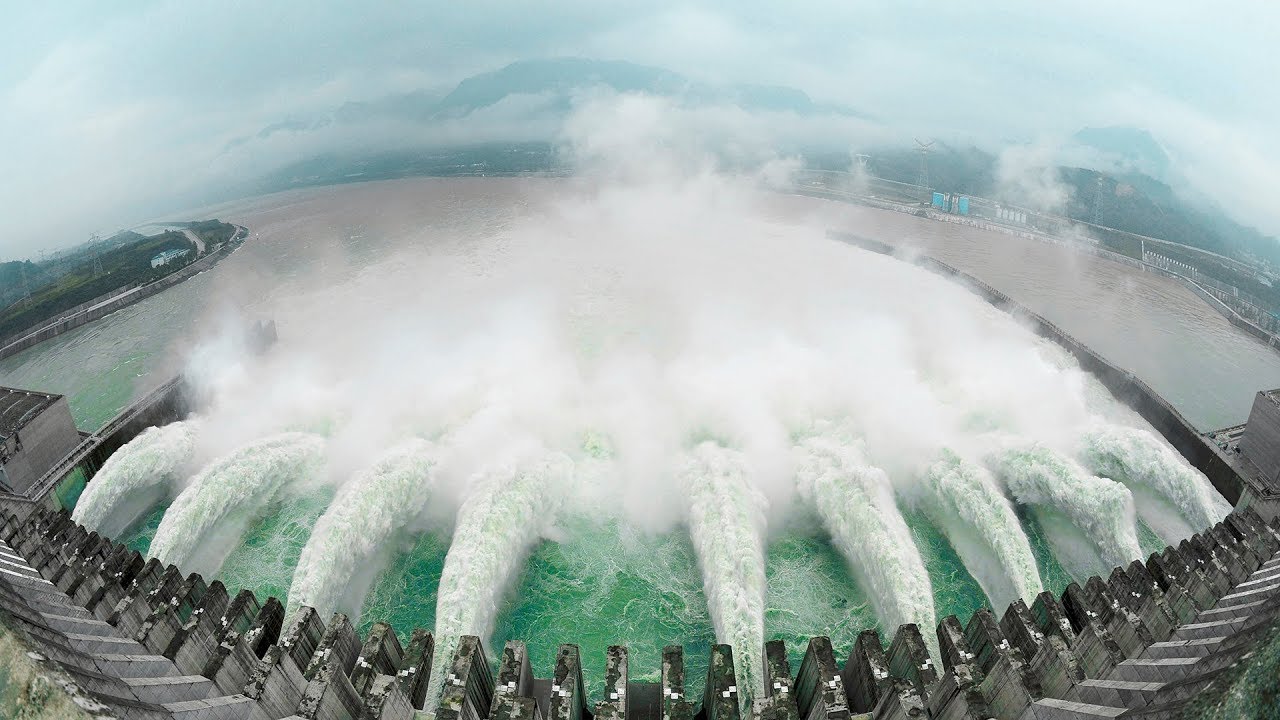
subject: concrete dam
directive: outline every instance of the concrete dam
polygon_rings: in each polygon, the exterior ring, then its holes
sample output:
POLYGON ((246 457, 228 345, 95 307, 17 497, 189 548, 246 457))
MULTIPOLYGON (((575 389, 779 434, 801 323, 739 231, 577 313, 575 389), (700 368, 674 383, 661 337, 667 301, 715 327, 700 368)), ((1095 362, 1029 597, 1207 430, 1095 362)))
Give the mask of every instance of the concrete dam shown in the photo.
MULTIPOLYGON (((275 597, 261 601, 248 589, 231 597, 223 584, 150 560, 71 521, 68 513, 31 505, 25 518, 9 513, 0 527, 0 600, 7 624, 33 651, 30 656, 73 700, 79 717, 162 718, 414 718, 427 706, 431 677, 442 678, 436 719, 735 719, 743 716, 733 647, 714 645, 702 697, 689 697, 681 646, 664 648, 660 683, 630 682, 627 647, 612 646, 603 661, 604 702, 588 704, 583 677, 584 659, 575 644, 560 645, 552 678, 533 678, 524 643, 512 640, 492 659, 478 636, 463 636, 445 662, 433 667, 434 637, 427 629, 414 629, 406 646, 386 623, 378 623, 361 639, 344 613, 327 618, 304 606, 286 626, 284 608, 275 597)), ((770 641, 761 649, 767 686, 749 713, 762 718, 1032 718, 1177 717, 1256 649, 1280 615, 1280 524, 1245 508, 1164 552, 1068 587, 1060 597, 1048 592, 1012 603, 1001 615, 981 609, 965 625, 951 615, 932 629, 903 624, 886 643, 874 629, 862 632, 848 658, 837 658, 826 637, 811 638, 799 667, 791 669, 782 641, 770 641), (922 631, 935 637, 939 653, 933 656, 922 631)))
MULTIPOLYGON (((661 648, 658 680, 635 670, 654 659, 620 644, 589 655, 572 643, 557 648, 549 677, 537 678, 531 656, 542 649, 514 638, 499 649, 466 628, 492 623, 491 592, 521 559, 488 546, 527 547, 526 527, 560 500, 538 481, 561 472, 566 460, 553 452, 518 473, 480 477, 478 499, 459 512, 458 527, 488 527, 490 535, 454 539, 471 566, 440 580, 459 616, 437 616, 434 629, 374 622, 362 634, 351 614, 321 612, 290 589, 288 603, 252 590, 235 591, 213 576, 209 529, 244 510, 312 467, 323 443, 305 429, 269 435, 207 464, 167 510, 152 542, 151 559, 117 540, 123 520, 87 514, 110 503, 67 503, 62 478, 39 483, 33 495, 1 497, 0 576, 6 621, 43 674, 87 716, 221 718, 597 718, 827 717, 1042 718, 1139 716, 1174 717, 1193 710, 1199 695, 1220 691, 1264 641, 1280 600, 1280 546, 1269 476, 1207 441, 1149 388, 989 288, 978 287, 983 298, 1031 320, 1041 334, 1063 346, 1116 397, 1146 420, 1237 509, 1224 517, 1211 505, 1186 504, 1207 517, 1187 539, 1138 561, 1137 543, 1114 528, 1094 525, 1092 537, 1116 567, 1055 592, 1041 592, 1031 554, 1006 537, 988 538, 1005 586, 982 586, 995 608, 935 619, 931 606, 894 605, 901 618, 861 632, 845 653, 825 635, 785 644, 754 624, 764 612, 744 589, 764 576, 749 464, 743 454, 706 439, 690 449, 679 479, 695 512, 688 523, 702 564, 732 569, 705 586, 720 640, 704 652, 677 645, 661 648), (264 484, 228 485, 251 457, 264 484)), ((797 482, 820 509, 892 505, 871 488, 882 478, 830 428, 795 441, 804 453, 797 482), (831 467, 867 480, 859 495, 832 480, 831 467)), ((131 458, 163 463, 185 453, 199 419, 187 418, 185 404, 156 401, 126 411, 160 427, 113 436, 131 458)), ((868 566, 885 557, 870 585, 917 571, 882 541, 903 537, 888 523, 878 535, 858 534, 860 516, 822 517, 840 551, 868 566)), ((318 598, 361 569, 363 543, 387 542, 383 535, 312 533, 333 546, 308 566, 307 598, 318 598)), ((927 479, 958 517, 970 511, 969 495, 998 499, 979 471, 958 456, 935 462, 927 479)), ((410 473, 432 465, 430 441, 398 445, 358 478, 357 488, 394 488, 410 473)), ((113 485, 90 479, 85 493, 155 493, 143 476, 114 474, 113 485)), ((325 522, 363 528, 350 510, 364 495, 331 503, 325 522)), ((1041 477, 1018 476, 1027 497, 1055 498, 1041 477)), ((1270 447, 1268 423, 1258 423, 1252 447, 1270 447)), ((896 599, 911 598, 910 584, 893 585, 896 599)), ((1032 456, 1033 465, 1053 467, 1053 456, 1032 456)), ((408 509, 390 506, 393 520, 408 509)), ((1110 513, 1103 494, 1097 512, 1110 513)))

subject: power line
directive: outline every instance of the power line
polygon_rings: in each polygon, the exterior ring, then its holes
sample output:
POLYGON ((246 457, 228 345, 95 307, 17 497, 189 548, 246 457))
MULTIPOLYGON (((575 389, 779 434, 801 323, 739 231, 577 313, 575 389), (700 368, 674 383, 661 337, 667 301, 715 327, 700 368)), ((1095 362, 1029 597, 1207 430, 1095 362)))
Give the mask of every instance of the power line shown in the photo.
POLYGON ((90 240, 90 245, 93 261, 93 276, 95 279, 103 274, 100 252, 100 237, 95 233, 90 240))
POLYGON ((1092 221, 1094 225, 1102 225, 1104 201, 1105 201, 1105 177, 1099 174, 1096 180, 1093 207, 1093 216, 1092 221))
POLYGON ((935 141, 930 141, 926 143, 916 138, 915 140, 920 157, 919 170, 917 176, 916 185, 927 188, 930 187, 930 181, 927 157, 935 141))

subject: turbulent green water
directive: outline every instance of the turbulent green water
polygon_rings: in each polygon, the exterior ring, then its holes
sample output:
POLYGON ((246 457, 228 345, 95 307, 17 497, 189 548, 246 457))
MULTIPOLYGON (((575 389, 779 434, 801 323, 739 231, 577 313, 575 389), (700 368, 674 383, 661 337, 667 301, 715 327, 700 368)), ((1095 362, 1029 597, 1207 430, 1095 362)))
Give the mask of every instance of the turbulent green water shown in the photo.
MULTIPOLYGON (((596 694, 608 645, 621 644, 629 647, 631 676, 639 680, 657 680, 663 645, 684 645, 690 694, 699 693, 714 638, 693 547, 684 529, 652 536, 616 522, 599 523, 580 516, 564 524, 561 542, 544 541, 532 554, 515 586, 505 591, 490 649, 495 652, 510 638, 526 642, 536 675, 550 675, 560 643, 575 642, 582 652, 589 689, 596 694), (583 618, 608 618, 608 622, 586 623, 583 618)), ((839 657, 848 655, 859 632, 878 628, 886 640, 893 629, 881 628, 844 560, 823 534, 789 530, 768 542, 766 561, 767 588, 766 636, 785 640, 793 669, 798 668, 810 636, 829 635, 839 657)), ((387 621, 405 641, 415 627, 434 629, 438 585, 450 543, 446 533, 432 531, 399 536, 392 561, 381 572, 365 597, 360 622, 362 632, 377 620, 387 621)), ((250 588, 261 596, 285 597, 299 553, 328 498, 291 500, 254 525, 240 547, 229 557, 216 577, 231 589, 250 588)), ((977 609, 991 606, 944 536, 920 511, 904 513, 934 586, 938 620, 951 613, 965 620, 977 609)), ((1059 566, 1033 517, 1021 516, 1047 589, 1060 593, 1073 579, 1059 566)), ((130 547, 145 553, 166 508, 158 507, 121 538, 130 547)), ((1164 545, 1145 527, 1144 547, 1159 548, 1164 545)))
MULTIPOLYGON (((313 526, 328 504, 331 494, 321 493, 306 497, 291 498, 277 506, 265 517, 253 524, 238 546, 227 558, 214 578, 224 583, 232 594, 241 589, 251 589, 261 600, 273 596, 284 602, 300 554, 313 526)), ((167 504, 154 509, 118 539, 128 547, 146 555, 167 508, 167 504)))

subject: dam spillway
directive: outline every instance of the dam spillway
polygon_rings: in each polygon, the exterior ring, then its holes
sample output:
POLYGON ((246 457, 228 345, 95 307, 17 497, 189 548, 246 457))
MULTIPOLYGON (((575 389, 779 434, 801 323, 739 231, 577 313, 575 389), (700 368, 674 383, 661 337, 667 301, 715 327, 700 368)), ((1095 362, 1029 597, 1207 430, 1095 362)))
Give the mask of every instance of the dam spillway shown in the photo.
POLYGON ((662 718, 843 718, 973 717, 1011 719, 1112 717, 1126 709, 1179 714, 1203 693, 1224 690, 1222 670, 1256 649, 1280 613, 1280 525, 1244 508, 1179 544, 1065 590, 1016 600, 1000 615, 982 608, 965 624, 949 615, 936 626, 936 659, 917 624, 899 626, 886 644, 876 630, 863 631, 842 666, 825 636, 810 639, 799 666, 792 672, 783 643, 771 641, 758 648, 766 689, 748 708, 739 707, 740 684, 733 646, 713 645, 702 697, 690 697, 682 647, 664 647, 659 683, 631 682, 626 647, 610 647, 604 659, 604 700, 592 705, 584 690, 584 659, 575 644, 560 645, 552 678, 533 678, 524 643, 511 641, 493 658, 479 637, 463 635, 446 657, 434 660, 435 640, 428 629, 414 629, 405 645, 386 623, 375 623, 363 640, 342 612, 326 619, 304 605, 286 625, 284 609, 275 597, 261 603, 250 590, 230 596, 223 584, 161 564, 74 524, 68 513, 30 505, 26 518, 7 512, 0 526, 0 602, 12 631, 20 634, 85 714, 185 718, 362 718, 410 720, 423 707, 435 707, 435 718, 658 720, 662 718), (426 697, 433 673, 444 677, 437 706, 426 697))
MULTIPOLYGON (((129 543, 144 553, 172 503, 198 472, 283 432, 306 432, 324 436, 324 463, 291 479, 272 473, 274 501, 258 506, 220 497, 214 505, 245 514, 243 542, 220 568, 177 563, 227 587, 290 599, 281 626, 287 629, 302 615, 326 618, 338 610, 362 637, 393 616, 401 651, 412 644, 413 628, 432 630, 435 665, 452 662, 462 636, 478 636, 491 666, 506 639, 526 641, 523 655, 539 676, 573 675, 558 643, 577 641, 587 707, 610 697, 598 674, 610 644, 627 645, 626 661, 610 658, 641 685, 659 678, 663 645, 684 642, 685 692, 703 707, 708 692, 730 693, 742 709, 788 677, 844 664, 856 645, 870 659, 840 682, 877 675, 872 643, 861 632, 874 627, 886 641, 909 618, 937 664, 942 642, 929 628, 950 614, 965 622, 995 596, 999 607, 1044 587, 1057 593, 1106 569, 1136 541, 1143 554, 1163 547, 1146 518, 1117 513, 1114 531, 1095 528, 1083 492, 1057 496, 1041 491, 1047 461, 1031 476, 1005 461, 1021 450, 1066 459, 1051 471, 1085 489, 1147 488, 1139 474, 1096 469, 1076 442, 1095 428, 1088 423, 1031 425, 990 390, 993 378, 1010 382, 1009 395, 1045 401, 1053 415, 1080 400, 1088 413, 1108 414, 1119 404, 1064 394, 1082 375, 1071 362, 974 309, 973 299, 895 274, 894 280, 961 312, 931 317, 887 313, 874 302, 895 289, 890 282, 862 292, 776 303, 783 311, 750 302, 750 324, 694 302, 689 327, 612 304, 618 288, 585 285, 589 299, 562 318, 538 302, 488 302, 489 285, 461 288, 474 302, 441 328, 434 312, 394 342, 361 334, 350 316, 319 298, 318 313, 346 332, 322 349, 342 360, 326 364, 305 337, 290 337, 278 357, 250 367, 249 381, 195 418, 193 465, 167 473, 155 486, 169 494, 145 518, 129 543), (516 476, 549 451, 569 454, 574 485, 560 494, 556 527, 520 543, 510 570, 490 575, 443 605, 434 591, 449 555, 471 478, 516 476), (680 459, 705 443, 718 455, 736 458, 738 501, 759 490, 731 526, 735 537, 760 537, 763 557, 748 563, 715 548, 716 532, 698 544, 685 536, 693 517, 670 467, 636 458, 680 459), (385 521, 373 497, 350 503, 338 494, 358 491, 406 436, 430 443, 434 464, 397 485, 368 484, 394 501, 385 521), (951 528, 930 515, 930 502, 960 478, 993 492, 951 528), (826 455, 843 458, 822 488, 796 471, 823 427, 849 425, 851 431, 826 435, 826 455), (836 538, 852 492, 876 498, 877 536, 836 538), (497 607, 474 615, 476 627, 440 633, 441 610, 473 601, 497 607), (909 578, 878 572, 863 541, 892 544, 909 578), (879 318, 814 317, 807 306, 849 309, 862 301, 876 308, 879 318), (834 661, 804 663, 809 634, 830 634, 834 661), (916 484, 922 473, 903 458, 928 468, 949 457, 965 472, 938 472, 939 487, 916 484), (876 414, 875 394, 853 395, 874 385, 893 398, 892 413, 876 414), (314 596, 291 598, 303 556, 314 596), (741 651, 786 637, 783 653, 741 651), (733 665, 732 682, 707 681, 711 669, 733 665), (350 376, 347 362, 369 360, 372 372, 350 376), (999 567, 985 566, 985 547, 1001 547, 999 567), (989 338, 994 351, 976 359, 970 351, 989 338), (298 498, 311 509, 295 513, 282 498, 298 498), (1091 556, 1078 567, 1064 567, 1067 556, 1091 556), (349 546, 361 559, 332 562, 349 546), (387 606, 387 597, 411 601, 417 607, 387 606), (712 618, 707 592, 723 598, 712 618), (914 353, 927 337, 935 355, 914 353), (343 543, 343 533, 355 531, 361 543, 343 543), (791 511, 813 515, 789 525, 791 511), (264 562, 278 548, 284 563, 264 562), (592 528, 583 515, 605 518, 592 528)), ((1214 503, 1178 504, 1154 492, 1161 514, 1224 511, 1214 503)), ((707 296, 740 288, 721 286, 714 265, 696 257, 695 269, 712 278, 707 296)), ((1141 433, 1145 449, 1168 448, 1139 420, 1120 423, 1141 433)), ((1176 543, 1200 526, 1184 518, 1164 539, 1176 543)), ((896 272, 869 259, 859 278, 896 272)), ((698 519, 730 504, 704 501, 698 519)), ((819 256, 834 267, 845 260, 824 249, 819 256)), ((454 293, 445 273, 439 295, 454 293)), ((464 666, 482 677, 484 662, 464 666)), ((165 545, 182 536, 169 526, 165 545)))
MULTIPOLYGON (((479 480, 462 483, 473 490, 461 507, 477 506, 484 512, 459 513, 454 543, 449 547, 455 569, 449 572, 450 558, 443 560, 450 582, 442 582, 434 622, 421 628, 434 630, 432 649, 435 666, 452 661, 467 636, 478 636, 482 647, 495 633, 495 614, 537 539, 533 520, 494 500, 509 491, 519 507, 527 507, 529 496, 549 503, 536 513, 540 519, 567 498, 609 488, 608 478, 628 449, 615 439, 629 439, 617 432, 591 434, 582 440, 582 449, 564 463, 566 469, 548 474, 525 490, 521 489, 538 465, 539 445, 531 441, 502 465, 460 470, 457 465, 458 449, 480 442, 489 445, 492 432, 507 433, 512 427, 507 413, 489 411, 432 439, 429 461, 411 460, 404 474, 382 466, 380 459, 355 475, 361 480, 341 486, 352 493, 378 492, 380 497, 335 499, 331 521, 302 520, 295 557, 307 558, 293 574, 301 596, 284 609, 284 623, 293 623, 299 616, 327 618, 333 610, 345 611, 343 628, 367 627, 371 633, 378 616, 360 616, 359 599, 343 598, 345 577, 322 579, 316 588, 307 589, 319 570, 330 571, 327 553, 339 559, 345 546, 323 541, 331 532, 314 533, 320 555, 301 547, 312 524, 326 528, 346 510, 365 508, 341 523, 350 528, 368 523, 370 547, 341 574, 361 579, 351 585, 363 588, 388 560, 388 547, 398 543, 395 529, 418 522, 417 515, 435 502, 423 502, 418 494, 425 493, 433 500, 456 490, 458 474, 479 480), (504 561, 491 572, 455 551, 471 546, 487 548, 508 534, 519 538, 484 556, 504 561), (573 481, 557 488, 546 482, 552 475, 573 481), (308 611, 309 603, 322 600, 328 607, 308 611)), ((1042 542, 1018 513, 1020 507, 1042 507, 1061 512, 1077 526, 1087 526, 1091 514, 1076 492, 1055 498, 1033 491, 1033 482, 983 453, 1005 446, 1004 436, 976 449, 968 441, 942 451, 939 459, 927 465, 926 482, 916 489, 893 482, 904 474, 901 465, 878 473, 856 428, 831 433, 831 423, 819 421, 786 441, 785 454, 814 453, 813 437, 823 437, 824 452, 844 459, 829 480, 860 476, 861 494, 880 497, 873 516, 884 521, 883 535, 903 554, 901 567, 914 571, 913 579, 876 575, 876 553, 859 558, 861 539, 846 537, 841 552, 860 581, 877 593, 875 615, 836 638, 843 653, 851 646, 861 648, 868 668, 876 664, 873 642, 861 631, 879 622, 886 636, 906 619, 925 629, 955 611, 943 604, 922 610, 914 605, 930 599, 920 594, 946 591, 936 577, 936 558, 915 567, 910 551, 919 540, 896 517, 924 505, 924 514, 942 532, 943 542, 960 553, 955 568, 974 577, 982 597, 998 608, 1021 596, 1030 600, 1044 587, 1046 568, 1042 542), (1018 508, 1005 496, 1006 489, 1019 499, 1018 508)), ((767 591, 768 560, 763 547, 744 554, 742 550, 763 541, 768 503, 777 499, 758 492, 756 476, 778 473, 774 458, 754 451, 739 439, 704 433, 690 454, 697 462, 688 462, 679 483, 686 489, 677 496, 703 500, 690 503, 688 524, 695 530, 693 551, 718 641, 731 644, 715 652, 690 652, 687 663, 691 669, 690 689, 704 687, 704 694, 719 686, 710 673, 732 663, 734 679, 715 692, 730 692, 741 714, 769 695, 773 677, 782 676, 765 655, 741 651, 742 647, 762 646, 773 630, 766 617, 766 607, 802 611, 831 602, 829 598, 801 595, 781 600, 767 591)), ((154 550, 163 562, 180 547, 177 564, 184 567, 197 549, 215 555, 210 564, 197 566, 215 582, 257 590, 265 586, 232 573, 254 563, 241 560, 231 569, 217 561, 228 549, 208 550, 199 539, 224 517, 234 518, 237 537, 274 522, 280 505, 272 498, 305 492, 320 467, 321 446, 341 446, 341 434, 324 439, 293 431, 252 440, 206 462, 205 469, 187 484, 175 477, 160 478, 178 498, 164 513, 154 550), (223 474, 235 483, 210 481, 223 474), (285 457, 279 463, 275 458, 283 448, 285 457), (306 451, 294 458, 293 447, 306 451), (228 475, 222 468, 239 468, 228 475)), ((830 487, 797 474, 799 489, 835 534, 843 520, 830 511, 849 508, 830 487)), ((1116 533, 1089 535, 1098 555, 1111 561, 1129 545, 1110 540, 1136 528, 1134 518, 1119 517, 1116 533)), ((650 678, 657 654, 636 652, 627 665, 636 678, 650 678)), ((938 401, 939 387, 910 386, 915 401, 936 403, 941 413, 951 413, 950 403, 938 401)), ((794 644, 783 648, 786 662, 804 668, 802 631, 788 633, 794 644)), ((427 709, 444 697, 448 675, 436 674, 427 682, 427 709)), ((1136 429, 1140 449, 1168 452, 1150 432, 1136 429)), ((191 422, 197 436, 217 424, 217 414, 204 412, 191 422)), ((709 368, 688 363, 676 367, 692 381, 704 381, 709 368)), ((528 658, 550 655, 558 668, 560 652, 532 643, 523 654, 528 658)), ((944 644, 939 634, 924 631, 918 644, 937 654, 944 644)), ((1183 504, 1180 510, 1196 518, 1195 512, 1224 512, 1211 503, 1183 504)), ((148 449, 141 437, 137 444, 120 450, 119 465, 148 449)), ((1088 477, 1069 461, 1058 461, 1059 477, 1088 477)), ((135 482, 126 475, 100 477, 102 483, 135 482)), ((697 402, 715 404, 733 401, 711 394, 697 402)), ((276 586, 293 593, 288 576, 275 580, 276 586)), ((526 639, 506 628, 499 637, 526 639)), ((961 426, 971 422, 966 416, 947 420, 961 426)), ((422 588, 406 589, 401 593, 409 598, 422 588)), ((396 642, 411 644, 411 636, 402 634, 396 642)), ((1174 471, 1182 472, 1181 460, 1175 455, 1174 471)), ((105 497, 114 496, 109 487, 99 486, 105 497)), ((487 661, 473 664, 480 676, 487 661)), ((1118 459, 1120 469, 1126 464, 1123 452, 1118 459)), ((822 627, 808 618, 809 627, 822 627)), ((186 454, 185 445, 173 451, 186 454)), ((879 670, 864 671, 874 677, 879 670)))

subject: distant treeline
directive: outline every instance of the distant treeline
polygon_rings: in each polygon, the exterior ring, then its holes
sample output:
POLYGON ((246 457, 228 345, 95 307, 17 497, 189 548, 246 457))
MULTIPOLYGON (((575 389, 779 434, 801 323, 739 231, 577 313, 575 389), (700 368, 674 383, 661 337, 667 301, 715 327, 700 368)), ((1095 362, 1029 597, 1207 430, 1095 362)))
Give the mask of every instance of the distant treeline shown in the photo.
MULTIPOLYGON (((149 282, 177 270, 196 259, 196 248, 182 231, 170 230, 153 236, 145 236, 131 232, 121 233, 100 243, 96 248, 82 248, 72 255, 42 264, 25 261, 6 262, 0 265, 0 284, 7 296, 16 297, 0 311, 0 339, 12 337, 41 324, 76 306, 125 287, 149 282), (151 268, 151 259, 162 251, 191 249, 190 255, 159 268, 151 268)), ((234 236, 234 226, 215 220, 181 224, 200 236, 209 252, 234 236)))
MULTIPOLYGON (((1168 185, 1140 173, 1126 173, 1114 176, 1082 168, 1060 167, 1057 171, 1058 180, 1070 192, 1064 215, 1076 221, 1092 223, 1100 179, 1102 200, 1099 224, 1126 232, 1158 238, 1212 252, 1246 262, 1259 258, 1280 267, 1280 243, 1254 229, 1235 223, 1220 212, 1190 203, 1178 196, 1168 185)), ((936 142, 928 157, 929 186, 941 192, 967 194, 999 200, 997 177, 998 158, 974 147, 957 148, 936 142)), ((920 172, 920 154, 913 149, 896 149, 872 153, 869 170, 877 177, 904 183, 916 183, 920 172)), ((850 164, 847 152, 807 155, 808 164, 818 169, 849 170, 850 164)))

